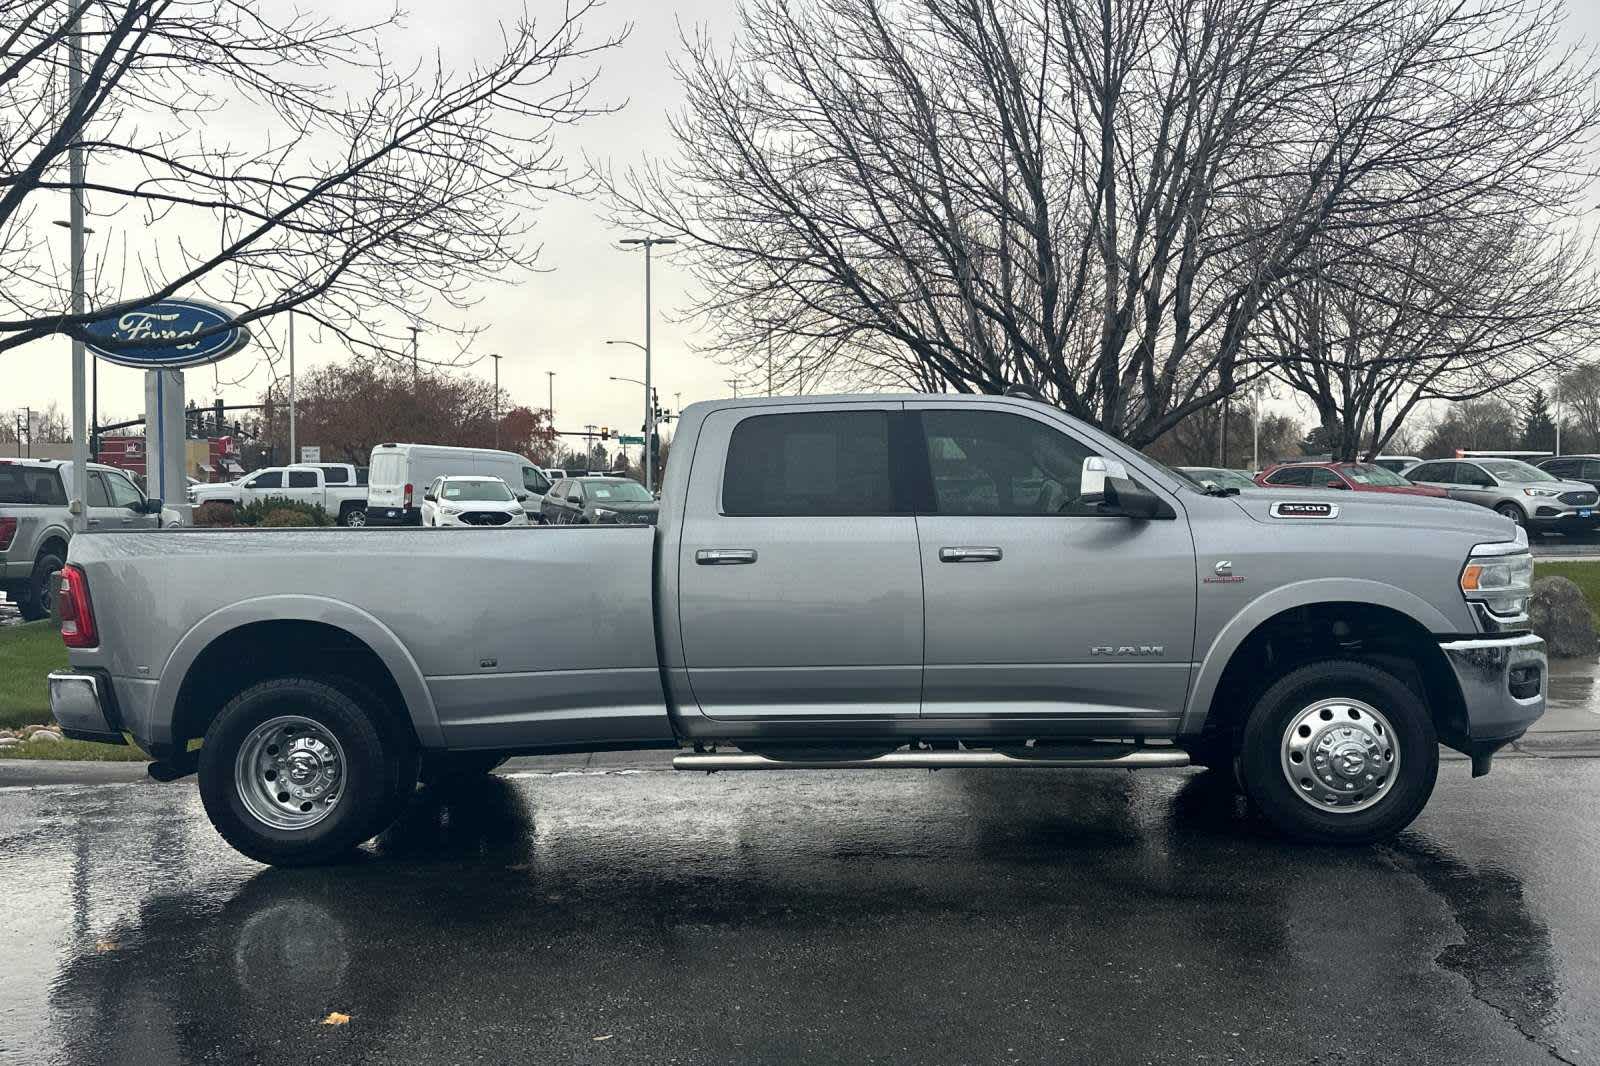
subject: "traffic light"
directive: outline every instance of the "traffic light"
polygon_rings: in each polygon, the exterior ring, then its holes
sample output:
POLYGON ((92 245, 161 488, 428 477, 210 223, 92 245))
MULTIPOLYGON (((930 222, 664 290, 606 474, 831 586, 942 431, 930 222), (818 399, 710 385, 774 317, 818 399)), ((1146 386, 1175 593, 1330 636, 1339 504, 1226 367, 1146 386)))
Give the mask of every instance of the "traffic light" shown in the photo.
POLYGON ((610 439, 610 432, 609 427, 603 426, 600 429, 600 440, 605 441, 610 439))

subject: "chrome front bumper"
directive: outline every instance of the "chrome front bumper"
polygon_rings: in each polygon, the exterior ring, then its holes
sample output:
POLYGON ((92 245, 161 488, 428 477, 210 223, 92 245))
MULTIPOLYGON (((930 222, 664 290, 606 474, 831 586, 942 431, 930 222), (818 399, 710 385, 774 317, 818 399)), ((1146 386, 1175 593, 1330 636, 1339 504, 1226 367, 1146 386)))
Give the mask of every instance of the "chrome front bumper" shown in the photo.
POLYGON ((1441 646, 1459 684, 1466 712, 1472 743, 1507 742, 1523 734, 1545 711, 1548 673, 1544 640, 1534 634, 1444 642, 1441 646))
POLYGON ((126 743, 111 699, 109 680, 97 674, 59 671, 48 675, 48 693, 52 714, 65 736, 76 739, 118 744, 126 743))

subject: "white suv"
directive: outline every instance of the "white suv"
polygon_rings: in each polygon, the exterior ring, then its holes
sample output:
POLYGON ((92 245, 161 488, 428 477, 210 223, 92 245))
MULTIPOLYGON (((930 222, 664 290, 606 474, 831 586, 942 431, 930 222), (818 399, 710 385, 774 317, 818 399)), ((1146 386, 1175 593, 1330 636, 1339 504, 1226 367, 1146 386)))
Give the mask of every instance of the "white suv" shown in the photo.
POLYGON ((516 494, 498 477, 456 475, 438 477, 428 487, 424 494, 422 506, 422 525, 434 527, 447 526, 487 527, 530 524, 530 519, 516 494))

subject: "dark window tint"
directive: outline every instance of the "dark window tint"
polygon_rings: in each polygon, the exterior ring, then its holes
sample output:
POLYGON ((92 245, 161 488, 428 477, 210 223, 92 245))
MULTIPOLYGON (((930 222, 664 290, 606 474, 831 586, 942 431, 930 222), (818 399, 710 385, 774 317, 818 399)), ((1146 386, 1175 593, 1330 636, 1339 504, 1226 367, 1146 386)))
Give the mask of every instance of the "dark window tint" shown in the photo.
POLYGON ((89 488, 87 505, 93 507, 107 507, 111 506, 110 500, 102 474, 98 471, 89 471, 89 488))
POLYGON ((1413 482, 1439 482, 1445 480, 1448 464, 1438 463, 1424 463, 1413 469, 1406 477, 1413 482))
POLYGON ((1540 468, 1555 476, 1562 477, 1570 477, 1578 475, 1582 465, 1580 460, 1572 459, 1557 459, 1540 464, 1540 468))
POLYGON ((356 484, 359 486, 367 486, 369 482, 369 472, 368 468, 357 468, 356 473, 356 484))
POLYGON ((294 470, 288 472, 288 488, 313 488, 317 487, 316 471, 304 470, 294 470))
POLYGON ((732 433, 723 484, 723 510, 729 515, 849 516, 891 513, 894 509, 889 471, 888 417, 883 411, 844 411, 753 416, 741 421, 732 433))
POLYGON ((1329 469, 1313 467, 1307 469, 1308 483, 1311 487, 1324 488, 1334 486, 1342 486, 1343 483, 1339 476, 1329 469))
POLYGON ((1291 467, 1278 470, 1269 475, 1265 480, 1271 485, 1294 486, 1309 486, 1311 474, 1308 467, 1291 467))
POLYGON ((1580 479, 1594 481, 1600 481, 1600 460, 1591 460, 1583 460, 1581 472, 1577 475, 1580 479))
POLYGON ((529 492, 542 495, 548 492, 550 488, 550 483, 543 473, 532 467, 521 467, 524 489, 529 492))
POLYGON ((937 511, 942 514, 989 515, 1052 515, 1088 512, 1081 500, 1081 477, 1084 460, 1098 453, 1060 431, 1035 420, 1001 412, 969 411, 926 411, 922 415, 937 511))
POLYGON ((0 463, 0 504, 34 504, 56 506, 64 506, 68 503, 60 478, 53 469, 25 467, 0 463))
POLYGON ((1495 484, 1493 480, 1482 468, 1475 464, 1463 463, 1454 463, 1454 475, 1451 479, 1452 483, 1470 486, 1483 487, 1491 486, 1495 484))
POLYGON ((321 468, 324 474, 324 483, 328 485, 345 485, 350 483, 348 469, 341 467, 325 467, 321 468))

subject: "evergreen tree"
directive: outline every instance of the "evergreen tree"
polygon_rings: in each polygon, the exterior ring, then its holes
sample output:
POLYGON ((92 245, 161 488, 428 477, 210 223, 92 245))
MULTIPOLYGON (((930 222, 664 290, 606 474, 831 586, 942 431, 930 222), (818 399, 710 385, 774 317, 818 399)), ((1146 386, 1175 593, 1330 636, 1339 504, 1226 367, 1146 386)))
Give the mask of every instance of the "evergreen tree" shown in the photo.
POLYGON ((1523 447, 1529 450, 1551 452, 1555 447, 1555 425, 1550 413, 1547 401, 1542 389, 1535 389, 1529 404, 1523 432, 1523 447))

